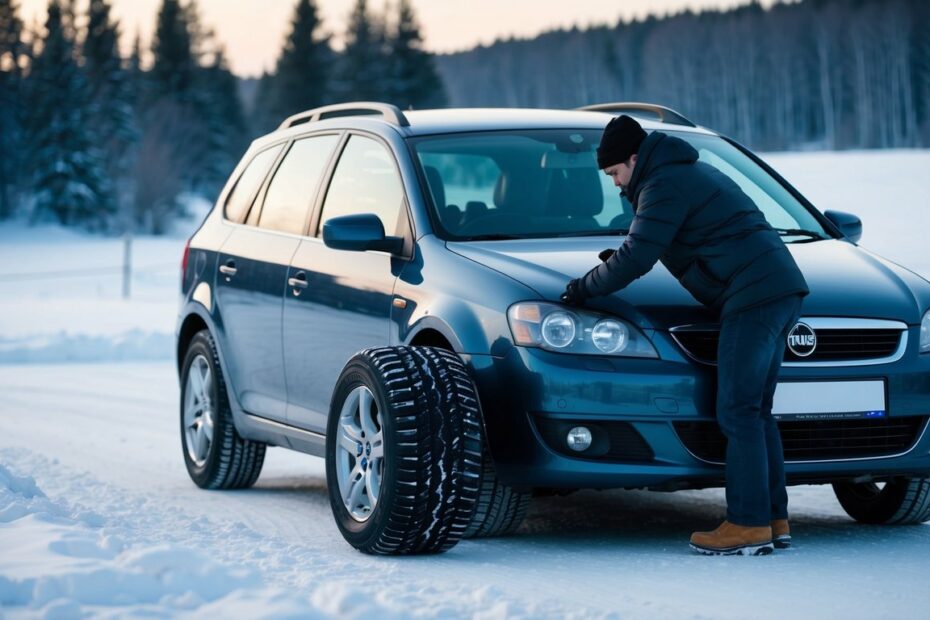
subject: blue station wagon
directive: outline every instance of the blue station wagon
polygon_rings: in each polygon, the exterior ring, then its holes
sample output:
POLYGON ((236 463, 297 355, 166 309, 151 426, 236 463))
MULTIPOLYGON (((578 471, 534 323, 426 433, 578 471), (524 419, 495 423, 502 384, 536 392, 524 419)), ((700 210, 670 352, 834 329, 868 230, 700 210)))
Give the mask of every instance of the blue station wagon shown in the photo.
POLYGON ((349 544, 369 554, 444 552, 464 537, 504 535, 519 527, 533 495, 587 488, 683 489, 723 486, 726 442, 715 421, 716 361, 719 316, 693 298, 660 264, 623 290, 576 308, 558 302, 567 282, 598 264, 600 251, 621 245, 635 213, 597 166, 594 152, 611 114, 622 112, 639 117, 646 131, 660 130, 685 140, 750 196, 787 245, 811 289, 788 342, 773 406, 784 444, 788 484, 831 484, 848 515, 863 523, 919 523, 930 519, 930 283, 909 270, 858 246, 862 222, 848 212, 819 211, 752 151, 661 106, 627 103, 605 104, 574 111, 497 109, 402 111, 388 104, 362 102, 322 107, 296 115, 251 145, 184 253, 177 353, 181 390, 180 425, 183 458, 194 483, 208 489, 244 488, 256 482, 269 444, 325 457, 330 500, 337 525, 349 544))

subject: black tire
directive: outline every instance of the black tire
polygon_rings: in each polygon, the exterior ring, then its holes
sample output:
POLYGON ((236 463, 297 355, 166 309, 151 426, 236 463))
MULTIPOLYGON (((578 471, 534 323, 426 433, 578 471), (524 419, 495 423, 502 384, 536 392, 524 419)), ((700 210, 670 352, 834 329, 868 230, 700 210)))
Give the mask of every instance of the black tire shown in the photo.
POLYGON ((511 535, 519 528, 527 513, 531 499, 531 494, 516 491, 500 482, 485 444, 482 465, 482 480, 475 514, 465 533, 465 538, 497 537, 511 535))
POLYGON ((371 554, 412 554, 445 552, 461 539, 475 511, 481 470, 481 426, 476 391, 465 366, 454 353, 431 347, 391 347, 370 349, 358 353, 346 364, 336 384, 329 413, 326 452, 327 481, 332 510, 338 527, 347 542, 360 551, 371 554), (347 437, 340 422, 344 404, 347 412, 353 411, 352 394, 366 387, 374 403, 383 454, 376 465, 373 451, 370 464, 364 462, 370 446, 360 443, 356 457, 344 448, 337 454, 337 445, 347 437), (348 479, 361 480, 359 472, 378 469, 378 493, 363 490, 371 512, 351 516, 347 503, 358 513, 358 503, 348 498, 344 503, 336 467, 353 467, 348 479))
POLYGON ((193 337, 185 354, 181 377, 180 423, 182 452, 189 475, 199 487, 207 489, 238 489, 251 487, 258 478, 262 468, 266 450, 266 443, 247 440, 241 437, 235 428, 227 394, 226 387, 214 341, 208 330, 202 330, 193 337), (196 462, 189 448, 187 426, 185 422, 185 405, 187 401, 191 368, 195 361, 199 365, 206 364, 213 379, 210 388, 203 390, 209 394, 213 431, 212 439, 201 463, 196 462))
POLYGON ((868 524, 920 524, 930 520, 930 478, 895 477, 889 480, 881 490, 874 482, 857 483, 851 482, 838 482, 833 484, 834 492, 844 510, 856 521, 868 524))

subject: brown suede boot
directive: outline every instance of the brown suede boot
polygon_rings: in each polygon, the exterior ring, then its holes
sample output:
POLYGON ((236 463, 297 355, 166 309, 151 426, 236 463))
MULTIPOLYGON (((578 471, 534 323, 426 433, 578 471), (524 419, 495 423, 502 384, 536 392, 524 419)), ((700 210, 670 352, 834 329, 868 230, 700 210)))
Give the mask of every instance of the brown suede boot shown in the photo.
POLYGON ((774 548, 779 549, 786 549, 791 547, 791 537, 788 519, 781 519, 771 521, 774 548))
POLYGON ((700 553, 710 555, 765 555, 773 552, 772 531, 771 526, 751 527, 741 526, 725 521, 717 529, 709 532, 696 532, 692 534, 690 547, 700 553))

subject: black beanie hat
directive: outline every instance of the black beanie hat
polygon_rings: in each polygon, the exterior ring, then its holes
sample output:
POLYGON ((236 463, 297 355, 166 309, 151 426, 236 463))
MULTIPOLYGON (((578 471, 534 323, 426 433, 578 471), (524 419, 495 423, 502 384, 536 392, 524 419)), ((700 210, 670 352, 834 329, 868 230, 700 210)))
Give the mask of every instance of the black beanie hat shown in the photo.
POLYGON ((613 165, 624 162, 632 155, 638 152, 640 145, 647 135, 638 122, 629 116, 621 115, 610 120, 604 130, 599 147, 597 149, 598 169, 604 169, 613 165))

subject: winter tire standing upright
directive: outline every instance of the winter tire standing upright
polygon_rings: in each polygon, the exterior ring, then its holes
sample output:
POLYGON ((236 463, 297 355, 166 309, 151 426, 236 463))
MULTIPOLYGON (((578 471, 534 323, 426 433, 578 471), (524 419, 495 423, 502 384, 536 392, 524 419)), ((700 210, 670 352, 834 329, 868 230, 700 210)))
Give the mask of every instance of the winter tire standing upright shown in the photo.
POLYGON ((448 550, 462 538, 474 514, 480 485, 481 465, 481 421, 476 392, 466 368, 458 357, 447 351, 429 347, 390 347, 364 350, 350 359, 339 377, 330 407, 326 439, 327 481, 333 515, 344 538, 358 550, 373 554, 437 553, 448 550))

